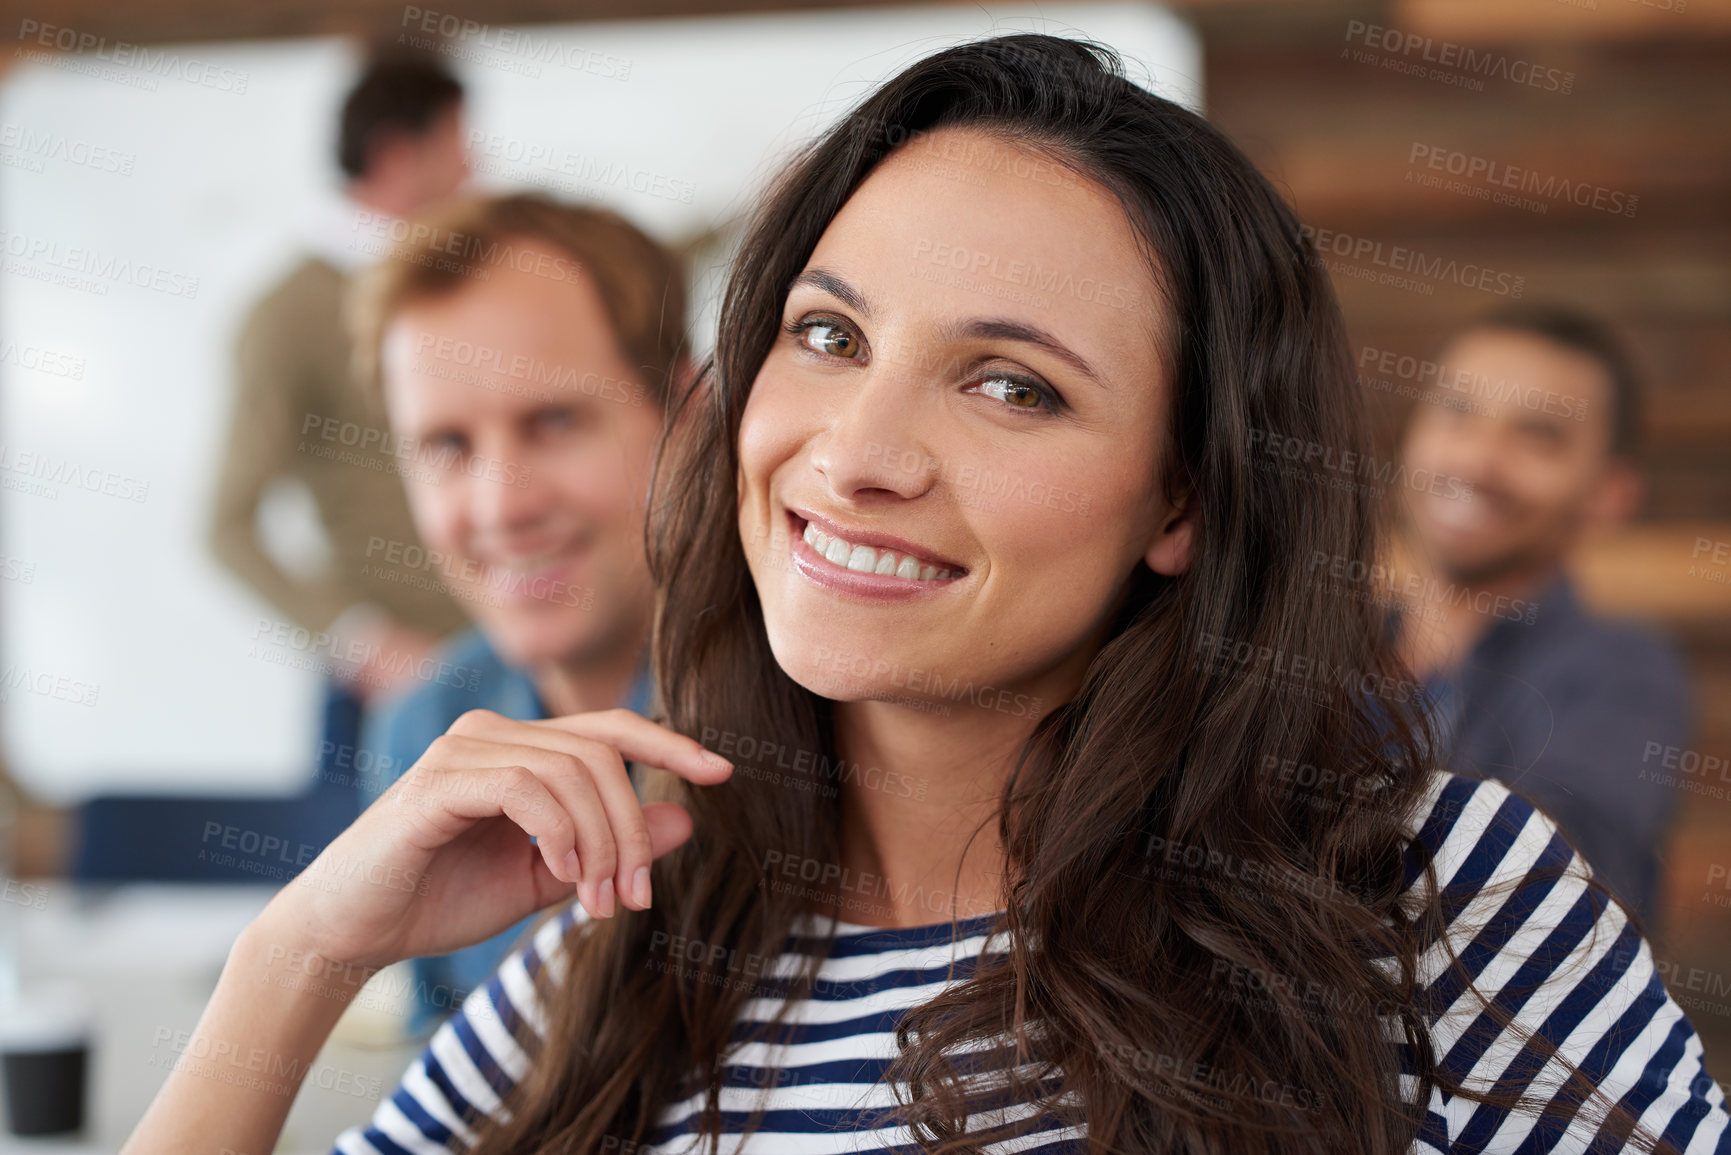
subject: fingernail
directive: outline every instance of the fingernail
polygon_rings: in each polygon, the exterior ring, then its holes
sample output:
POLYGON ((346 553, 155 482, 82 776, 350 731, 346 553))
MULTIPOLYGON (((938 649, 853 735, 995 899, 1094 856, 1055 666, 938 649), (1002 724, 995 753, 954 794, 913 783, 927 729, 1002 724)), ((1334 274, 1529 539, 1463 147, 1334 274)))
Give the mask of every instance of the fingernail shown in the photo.
POLYGON ((705 761, 717 770, 730 770, 734 767, 731 762, 714 752, 705 750, 703 754, 705 761))
POLYGON ((572 882, 576 882, 579 876, 580 868, 578 857, 574 849, 569 851, 563 860, 563 869, 567 879, 572 882))
POLYGON ((650 871, 647 866, 640 866, 634 873, 632 883, 633 900, 640 909, 647 909, 651 904, 651 890, 650 871))
POLYGON ((598 890, 598 906, 602 917, 612 917, 615 913, 615 889, 611 877, 601 880, 598 890))

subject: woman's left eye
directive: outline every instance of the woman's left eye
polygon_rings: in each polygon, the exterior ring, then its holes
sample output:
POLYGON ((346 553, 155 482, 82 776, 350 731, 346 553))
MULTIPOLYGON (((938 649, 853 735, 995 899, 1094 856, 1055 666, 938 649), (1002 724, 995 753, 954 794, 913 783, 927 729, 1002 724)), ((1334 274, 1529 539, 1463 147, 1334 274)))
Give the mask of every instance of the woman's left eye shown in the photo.
POLYGON ((832 323, 821 321, 813 321, 802 325, 799 338, 809 349, 828 355, 851 359, 857 356, 860 342, 850 332, 832 323))
POLYGON ((988 377, 982 381, 979 387, 981 392, 998 399, 1015 408, 1034 411, 1044 408, 1056 410, 1056 400, 1049 391, 1032 382, 1010 377, 988 377))

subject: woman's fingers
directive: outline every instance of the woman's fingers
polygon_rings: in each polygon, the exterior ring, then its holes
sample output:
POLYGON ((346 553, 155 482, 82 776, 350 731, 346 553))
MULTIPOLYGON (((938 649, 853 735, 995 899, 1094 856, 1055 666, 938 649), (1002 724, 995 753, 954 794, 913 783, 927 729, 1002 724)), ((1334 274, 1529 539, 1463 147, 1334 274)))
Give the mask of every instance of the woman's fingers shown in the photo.
POLYGON ((594 918, 612 917, 622 892, 619 884, 621 840, 630 843, 630 870, 649 863, 649 841, 639 805, 622 760, 616 752, 603 744, 566 738, 580 750, 575 753, 543 746, 503 742, 491 743, 485 757, 496 764, 526 766, 569 816, 576 834, 571 844, 546 860, 556 876, 576 883, 579 899, 594 918))
POLYGON ((611 829, 612 845, 602 849, 600 856, 583 864, 586 875, 591 871, 612 875, 613 890, 619 901, 632 909, 646 909, 650 902, 650 865, 654 856, 643 808, 620 753, 604 743, 575 739, 592 747, 594 752, 583 761, 594 770, 593 781, 611 829))
MULTIPOLYGON (((643 814, 650 839, 653 858, 658 858, 680 846, 690 838, 694 828, 691 816, 681 807, 672 803, 652 803, 643 807, 643 814)), ((535 909, 540 909, 570 896, 570 883, 552 873, 543 858, 537 861, 535 909)))
MULTIPOLYGON (((400 807, 412 807, 423 813, 443 813, 469 822, 503 815, 534 838, 544 860, 557 877, 566 878, 562 860, 577 845, 578 823, 540 777, 525 765, 509 764, 486 767, 434 765, 424 761, 413 768, 379 800, 400 807)), ((436 852, 455 832, 445 831, 437 844, 423 849, 436 852)), ((466 754, 484 754, 469 744, 459 749, 466 754)))
POLYGON ((677 804, 658 802, 643 806, 643 812, 650 838, 652 858, 657 859, 686 842, 693 833, 694 825, 690 814, 677 804))
MULTIPOLYGON (((451 755, 474 765, 521 765, 533 771, 569 814, 575 831, 572 849, 562 859, 546 859, 555 878, 576 880, 579 899, 594 917, 610 917, 618 904, 641 910, 651 903, 650 866, 657 853, 643 808, 624 762, 624 752, 650 765, 664 762, 699 778, 721 781, 731 773, 731 766, 690 740, 625 709, 539 722, 516 721, 483 709, 463 714, 444 741, 452 746, 451 755)), ((664 827, 663 834, 689 837, 688 816, 674 806, 675 825, 664 827)))
MULTIPOLYGON (((582 880, 578 893, 592 913, 609 915, 614 900, 632 909, 643 909, 651 903, 650 866, 654 856, 642 808, 624 761, 626 757, 647 765, 664 767, 690 780, 704 783, 724 781, 731 772, 731 765, 693 741, 625 709, 530 722, 512 720, 484 710, 467 713, 452 730, 512 745, 512 758, 534 768, 541 763, 521 752, 524 746, 544 745, 571 755, 585 771, 607 819, 606 835, 594 837, 580 831, 577 868, 582 880)), ((568 784, 555 765, 548 780, 555 794, 567 801, 575 815, 580 805, 591 805, 580 784, 568 784)))
POLYGON ((577 833, 573 845, 560 856, 557 874, 576 883, 579 900, 594 918, 611 917, 615 909, 613 874, 614 837, 608 812, 602 801, 596 778, 588 761, 572 755, 530 746, 514 746, 505 748, 523 752, 524 763, 540 776, 544 784, 570 815, 577 833))
POLYGON ((694 740, 649 720, 627 709, 620 708, 592 713, 571 715, 525 723, 531 726, 558 731, 605 743, 628 760, 667 770, 695 784, 712 785, 726 780, 732 773, 732 763, 694 740))
POLYGON ((531 911, 576 894, 592 918, 609 917, 621 902, 634 909, 648 905, 646 876, 653 861, 692 838, 693 819, 674 803, 640 804, 624 760, 627 752, 650 765, 664 765, 694 781, 725 781, 731 768, 708 758, 699 745, 621 710, 592 725, 530 724, 479 709, 466 714, 430 745, 421 758, 320 855, 308 871, 309 882, 335 875, 339 884, 285 888, 273 903, 280 916, 332 958, 367 966, 445 951, 481 940, 531 911), (386 867, 380 886, 342 885, 352 877, 371 880, 386 867), (426 881, 407 892, 391 882, 402 878, 426 881), (534 842, 531 855, 522 854, 525 835, 534 842))
POLYGON ((724 781, 732 774, 733 764, 696 741, 623 708, 521 722, 484 709, 469 710, 452 725, 449 732, 500 741, 546 745, 580 755, 587 749, 583 741, 603 743, 628 760, 666 770, 698 785, 711 785, 724 781))

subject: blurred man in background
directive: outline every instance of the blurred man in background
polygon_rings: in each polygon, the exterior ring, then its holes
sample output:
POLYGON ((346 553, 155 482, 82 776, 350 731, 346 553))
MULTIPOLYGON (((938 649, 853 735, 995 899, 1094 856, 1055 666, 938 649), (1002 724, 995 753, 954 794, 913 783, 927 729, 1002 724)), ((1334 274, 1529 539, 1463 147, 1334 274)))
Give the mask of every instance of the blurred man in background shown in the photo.
POLYGON ((1416 407, 1404 440, 1404 467, 1461 480, 1471 497, 1409 490, 1407 525, 1417 567, 1426 574, 1421 606, 1411 605, 1397 624, 1403 656, 1434 696, 1454 769, 1506 781, 1554 817, 1610 889, 1648 921, 1655 915, 1661 845, 1675 810, 1676 792, 1642 779, 1642 756, 1649 741, 1684 747, 1691 728, 1690 688, 1680 659, 1668 644, 1642 629, 1600 620, 1582 608, 1566 571, 1568 557, 1586 532, 1620 524, 1637 510, 1643 487, 1634 461, 1638 384, 1630 357, 1597 320, 1567 308, 1536 306, 1493 313, 1456 336, 1438 358, 1438 389, 1416 407))
POLYGON ((416 679, 436 640, 465 624, 461 611, 435 584, 415 585, 381 579, 366 566, 369 541, 409 539, 413 532, 399 477, 405 466, 383 435, 386 419, 374 399, 354 386, 350 343, 341 319, 341 302, 352 273, 375 258, 404 218, 453 196, 469 171, 462 136, 462 86, 440 66, 410 59, 375 61, 349 93, 342 110, 337 159, 347 180, 342 202, 331 206, 306 239, 310 252, 251 310, 238 340, 235 396, 210 532, 213 550, 229 569, 288 619, 330 642, 317 648, 334 673, 327 705, 321 772, 350 765, 363 705, 416 679), (293 479, 309 490, 330 549, 323 566, 274 557, 261 532, 259 512, 270 490, 293 479))
MULTIPOLYGON (((417 221, 424 234, 363 275, 351 304, 356 343, 386 403, 391 431, 419 464, 405 479, 418 536, 379 544, 370 564, 405 580, 427 576, 444 583, 477 623, 437 651, 442 676, 417 686, 369 721, 363 746, 380 772, 365 783, 373 797, 389 786, 465 711, 482 707, 521 721, 624 706, 646 714, 652 705, 647 652, 655 597, 644 551, 644 517, 652 460, 685 336, 685 286, 676 258, 620 217, 527 194, 471 201, 417 221)), ((419 1029, 451 1010, 496 967, 527 921, 484 944, 416 963, 419 1029)))

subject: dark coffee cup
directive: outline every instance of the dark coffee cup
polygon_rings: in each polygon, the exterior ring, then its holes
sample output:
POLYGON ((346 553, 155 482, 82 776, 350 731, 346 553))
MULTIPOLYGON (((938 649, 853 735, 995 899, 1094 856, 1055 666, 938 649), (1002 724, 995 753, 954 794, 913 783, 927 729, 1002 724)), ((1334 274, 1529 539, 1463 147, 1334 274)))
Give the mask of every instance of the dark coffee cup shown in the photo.
POLYGON ((89 1019, 77 1001, 27 998, 0 1016, 0 1081, 3 1085, 8 1128, 14 1136, 63 1135, 83 1129, 90 1046, 89 1019))

